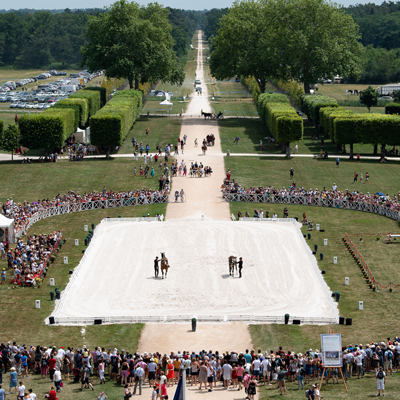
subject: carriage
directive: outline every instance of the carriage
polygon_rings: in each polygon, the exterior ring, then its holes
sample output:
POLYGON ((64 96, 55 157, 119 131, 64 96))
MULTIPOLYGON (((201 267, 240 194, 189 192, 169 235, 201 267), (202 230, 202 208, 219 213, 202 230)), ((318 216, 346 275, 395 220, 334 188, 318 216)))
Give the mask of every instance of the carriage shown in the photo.
POLYGON ((207 146, 214 146, 215 142, 215 138, 214 134, 209 134, 211 135, 207 135, 206 138, 207 142, 207 146))

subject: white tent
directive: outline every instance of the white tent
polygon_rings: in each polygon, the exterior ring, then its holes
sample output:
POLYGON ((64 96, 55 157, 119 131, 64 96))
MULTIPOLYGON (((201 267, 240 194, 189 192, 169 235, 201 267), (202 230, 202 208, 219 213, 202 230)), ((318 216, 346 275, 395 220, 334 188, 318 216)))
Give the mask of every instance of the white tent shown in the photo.
POLYGON ((7 238, 10 243, 14 243, 14 220, 6 217, 1 214, 0 215, 0 241, 4 241, 7 238))

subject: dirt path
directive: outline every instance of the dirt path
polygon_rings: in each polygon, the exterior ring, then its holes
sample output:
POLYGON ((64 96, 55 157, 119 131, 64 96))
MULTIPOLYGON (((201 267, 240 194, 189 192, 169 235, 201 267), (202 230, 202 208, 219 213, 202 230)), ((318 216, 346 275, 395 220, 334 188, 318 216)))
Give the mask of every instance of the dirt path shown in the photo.
POLYGON ((206 83, 204 77, 203 65, 202 36, 200 31, 198 46, 198 61, 196 73, 196 79, 201 80, 201 86, 203 91, 202 95, 198 95, 194 92, 183 119, 180 138, 187 136, 187 140, 183 155, 175 156, 180 164, 183 159, 189 169, 192 161, 202 162, 204 166, 211 166, 213 170, 211 177, 204 178, 174 177, 172 184, 172 193, 183 188, 186 195, 186 203, 182 204, 169 203, 167 207, 166 219, 181 218, 200 218, 203 214, 206 218, 222 220, 229 220, 229 204, 221 201, 221 196, 220 187, 225 175, 223 156, 220 145, 220 140, 218 130, 218 125, 216 121, 205 120, 200 115, 202 110, 209 113, 211 109, 208 99, 208 92, 206 83), (216 139, 215 145, 208 148, 205 157, 202 153, 201 146, 202 141, 207 135, 213 133, 216 139), (196 138, 198 142, 198 147, 195 147, 194 142, 196 138))

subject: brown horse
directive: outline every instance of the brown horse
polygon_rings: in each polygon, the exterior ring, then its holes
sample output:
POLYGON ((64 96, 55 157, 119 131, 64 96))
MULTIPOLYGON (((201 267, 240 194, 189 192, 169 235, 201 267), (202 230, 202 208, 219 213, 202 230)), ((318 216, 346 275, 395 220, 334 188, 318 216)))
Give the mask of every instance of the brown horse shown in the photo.
POLYGON ((236 272, 238 271, 237 268, 237 257, 233 256, 231 256, 228 258, 229 266, 229 274, 230 276, 234 276, 234 271, 236 268, 236 272))
POLYGON ((207 147, 208 146, 204 143, 202 147, 203 155, 206 155, 207 147))
POLYGON ((165 278, 167 278, 167 274, 169 267, 168 259, 165 257, 165 253, 161 253, 161 265, 162 279, 164 279, 164 271, 165 273, 165 278))

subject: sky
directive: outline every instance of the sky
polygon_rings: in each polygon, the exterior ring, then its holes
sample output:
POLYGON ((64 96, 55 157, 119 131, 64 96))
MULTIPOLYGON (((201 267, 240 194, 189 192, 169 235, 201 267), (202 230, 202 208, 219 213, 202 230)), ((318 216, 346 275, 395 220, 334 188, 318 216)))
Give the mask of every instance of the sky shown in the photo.
MULTIPOLYGON (((68 7, 71 9, 78 8, 102 8, 103 6, 107 6, 113 3, 113 0, 70 0, 66 3, 62 2, 56 2, 48 0, 17 0, 4 4, 0 4, 0 9, 22 9, 26 8, 31 9, 62 9, 68 7)), ((221 8, 230 7, 234 1, 230 0, 221 0, 216 3, 215 1, 211 0, 158 0, 159 3, 169 7, 192 10, 201 10, 215 8, 221 8)), ((375 0, 336 0, 336 2, 345 6, 369 3, 381 4, 382 0, 373 1, 375 0)), ((149 2, 141 0, 135 0, 140 4, 146 4, 149 2)))

